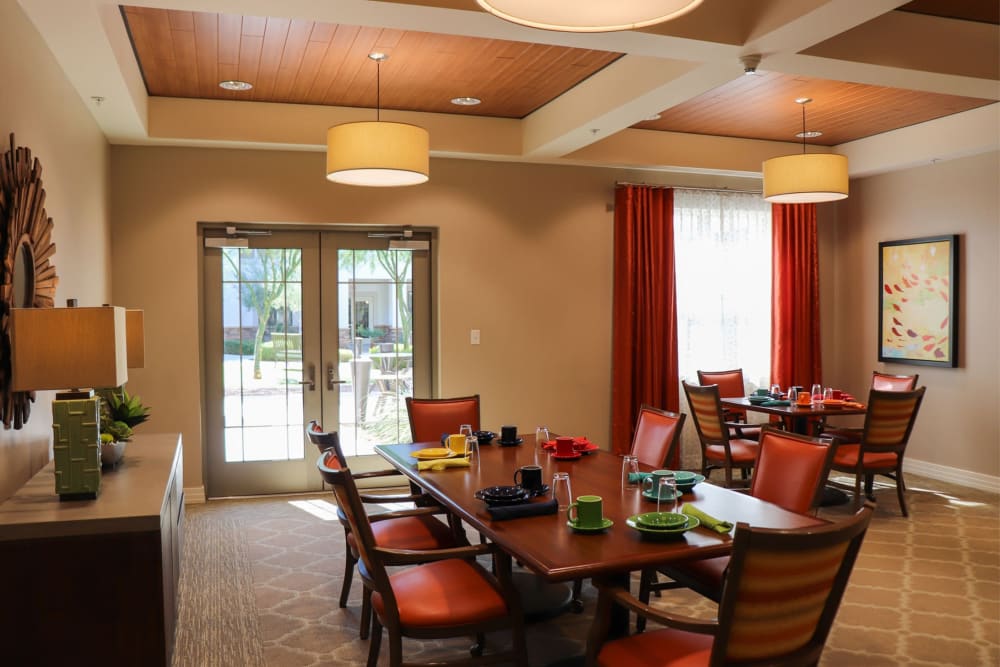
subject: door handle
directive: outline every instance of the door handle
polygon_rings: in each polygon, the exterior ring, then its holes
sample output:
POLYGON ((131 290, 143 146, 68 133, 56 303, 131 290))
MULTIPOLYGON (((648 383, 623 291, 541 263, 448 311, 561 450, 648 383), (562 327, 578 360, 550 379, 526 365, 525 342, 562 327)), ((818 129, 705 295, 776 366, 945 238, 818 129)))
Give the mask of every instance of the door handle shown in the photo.
POLYGON ((335 385, 348 383, 346 380, 337 379, 337 370, 335 365, 332 362, 328 364, 327 371, 327 385, 329 390, 334 390, 335 385))
POLYGON ((297 384, 302 385, 307 385, 310 391, 315 391, 315 367, 313 364, 309 364, 308 369, 308 378, 298 381, 297 384))

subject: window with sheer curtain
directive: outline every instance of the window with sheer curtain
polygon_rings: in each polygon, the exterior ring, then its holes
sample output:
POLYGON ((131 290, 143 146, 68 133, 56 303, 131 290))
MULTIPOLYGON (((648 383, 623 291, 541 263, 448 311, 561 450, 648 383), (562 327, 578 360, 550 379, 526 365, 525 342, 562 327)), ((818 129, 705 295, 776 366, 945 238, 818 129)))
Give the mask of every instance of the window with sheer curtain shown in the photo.
POLYGON ((745 381, 757 386, 768 386, 770 369, 771 247, 771 205, 758 195, 739 193, 674 189, 674 236, 677 294, 679 373, 681 379, 697 382, 697 370, 720 370, 743 368, 745 381))

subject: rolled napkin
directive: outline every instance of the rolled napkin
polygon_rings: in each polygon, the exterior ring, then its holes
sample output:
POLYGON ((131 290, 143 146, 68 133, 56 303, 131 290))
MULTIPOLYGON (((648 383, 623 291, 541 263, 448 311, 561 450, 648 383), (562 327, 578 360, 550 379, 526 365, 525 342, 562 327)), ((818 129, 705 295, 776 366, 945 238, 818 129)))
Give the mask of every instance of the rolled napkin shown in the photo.
POLYGON ((418 471, 433 470, 437 471, 452 467, 469 467, 470 463, 466 458, 460 457, 435 459, 416 462, 418 471))
POLYGON ((720 533, 729 533, 734 527, 732 523, 715 518, 694 506, 688 503, 682 506, 681 511, 683 514, 697 518, 701 523, 701 525, 720 533))
POLYGON ((634 484, 641 484, 645 479, 652 474, 648 472, 640 472, 638 473, 629 473, 628 479, 629 483, 634 484))
POLYGON ((770 400, 762 403, 761 402, 761 406, 775 407, 782 406, 789 406, 790 402, 787 400, 770 400))
POLYGON ((541 502, 532 502, 516 505, 490 507, 486 508, 490 516, 493 521, 499 521, 518 518, 553 514, 558 511, 558 502, 554 499, 541 502))

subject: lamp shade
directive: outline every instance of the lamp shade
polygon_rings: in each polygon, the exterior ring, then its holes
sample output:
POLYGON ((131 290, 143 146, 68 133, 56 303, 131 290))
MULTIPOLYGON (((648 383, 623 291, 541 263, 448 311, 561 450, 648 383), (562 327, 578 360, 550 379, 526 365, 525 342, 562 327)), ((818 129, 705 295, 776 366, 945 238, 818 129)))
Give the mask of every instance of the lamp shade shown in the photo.
POLYGON ((12 309, 10 330, 11 334, 12 386, 13 391, 51 390, 92 387, 116 387, 127 381, 126 352, 126 316, 124 307, 99 307, 45 308, 12 309))
POLYGON ((570 32, 607 32, 633 29, 668 21, 692 10, 701 4, 702 0, 629 0, 622 2, 610 2, 606 0, 577 0, 573 2, 562 0, 476 0, 482 8, 500 18, 525 26, 550 30, 570 32))
POLYGON ((144 364, 144 311, 140 309, 126 309, 126 316, 127 368, 143 368, 144 364))
POLYGON ((839 200, 848 197, 848 162, 845 156, 833 154, 805 153, 772 158, 763 162, 763 192, 765 200, 774 203, 815 203, 839 200))
POLYGON ((420 184, 427 181, 429 176, 429 134, 424 128, 409 124, 379 121, 367 121, 342 124, 329 128, 327 134, 327 179, 339 183, 353 185, 389 187, 420 184))

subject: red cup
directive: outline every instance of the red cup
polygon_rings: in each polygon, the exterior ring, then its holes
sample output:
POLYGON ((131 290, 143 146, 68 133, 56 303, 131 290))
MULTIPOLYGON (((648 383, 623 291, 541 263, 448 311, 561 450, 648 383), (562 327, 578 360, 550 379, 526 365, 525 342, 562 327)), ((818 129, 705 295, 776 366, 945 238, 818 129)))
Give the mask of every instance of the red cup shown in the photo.
POLYGON ((843 396, 843 394, 842 390, 838 390, 834 389, 833 391, 832 389, 832 398, 835 400, 842 400, 843 396))
POLYGON ((574 437, 556 437, 556 454, 560 456, 573 456, 576 452, 574 446, 574 437))

